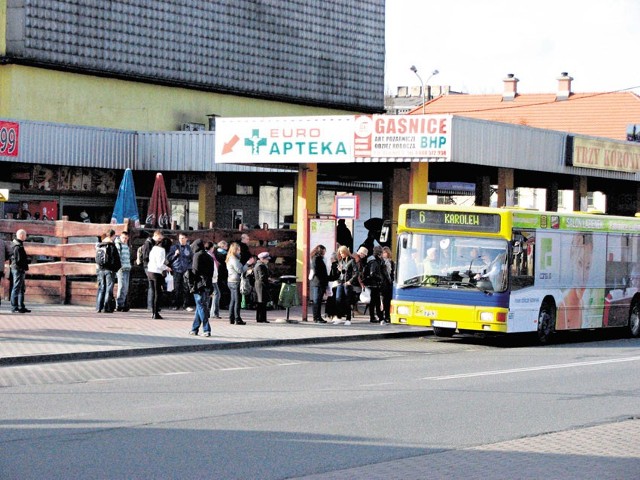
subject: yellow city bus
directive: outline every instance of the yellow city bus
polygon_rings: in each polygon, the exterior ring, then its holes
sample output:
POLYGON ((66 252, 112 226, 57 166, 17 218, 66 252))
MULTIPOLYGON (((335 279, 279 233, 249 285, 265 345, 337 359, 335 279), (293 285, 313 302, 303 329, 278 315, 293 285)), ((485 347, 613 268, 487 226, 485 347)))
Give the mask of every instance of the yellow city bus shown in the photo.
POLYGON ((508 208, 441 206, 409 204, 400 206, 398 221, 397 259, 391 310, 391 323, 432 327, 437 336, 452 336, 455 332, 468 333, 504 334, 515 332, 536 332, 541 342, 547 342, 554 331, 616 327, 624 327, 633 338, 640 334, 640 219, 573 212, 569 213, 533 211, 508 208))

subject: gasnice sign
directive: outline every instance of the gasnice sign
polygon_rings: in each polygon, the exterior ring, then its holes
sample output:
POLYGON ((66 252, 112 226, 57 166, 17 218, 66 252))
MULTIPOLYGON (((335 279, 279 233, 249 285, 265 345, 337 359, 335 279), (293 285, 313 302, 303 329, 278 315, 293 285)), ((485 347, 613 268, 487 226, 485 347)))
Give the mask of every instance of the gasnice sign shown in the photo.
POLYGON ((356 117, 355 124, 355 157, 396 158, 416 158, 450 160, 452 116, 448 115, 366 115, 356 117))
POLYGON ((216 136, 215 159, 216 163, 342 163, 353 162, 353 132, 354 116, 324 116, 322 117, 282 117, 248 118, 217 118, 216 123, 216 136))

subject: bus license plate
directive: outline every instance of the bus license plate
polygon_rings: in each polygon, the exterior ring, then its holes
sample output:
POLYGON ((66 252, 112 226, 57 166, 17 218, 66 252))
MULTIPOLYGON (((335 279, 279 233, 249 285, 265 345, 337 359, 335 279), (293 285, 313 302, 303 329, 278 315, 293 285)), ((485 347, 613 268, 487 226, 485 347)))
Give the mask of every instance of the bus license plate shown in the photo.
POLYGON ((433 327, 448 328, 454 329, 458 328, 456 322, 446 321, 435 320, 431 322, 433 327))

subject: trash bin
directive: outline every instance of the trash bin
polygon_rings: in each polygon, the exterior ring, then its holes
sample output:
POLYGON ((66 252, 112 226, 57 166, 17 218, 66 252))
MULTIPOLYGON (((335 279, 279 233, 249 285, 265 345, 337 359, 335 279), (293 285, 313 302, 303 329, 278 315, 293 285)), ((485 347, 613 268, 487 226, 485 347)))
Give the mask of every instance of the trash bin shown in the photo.
POLYGON ((297 288, 297 280, 295 275, 284 275, 280 277, 281 286, 278 300, 278 304, 286 309, 286 321, 289 321, 290 307, 299 305, 300 303, 297 288))

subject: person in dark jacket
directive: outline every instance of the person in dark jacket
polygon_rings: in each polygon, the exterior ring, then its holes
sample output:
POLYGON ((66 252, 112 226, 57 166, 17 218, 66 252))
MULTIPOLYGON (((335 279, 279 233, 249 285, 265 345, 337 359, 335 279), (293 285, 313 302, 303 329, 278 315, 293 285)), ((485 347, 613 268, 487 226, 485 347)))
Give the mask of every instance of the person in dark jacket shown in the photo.
POLYGON ((13 313, 28 313, 32 310, 27 309, 24 304, 26 271, 29 269, 29 261, 23 243, 27 237, 27 232, 23 229, 16 231, 16 236, 12 243, 11 266, 11 273, 13 280, 13 284, 11 294, 11 304, 13 313))
POLYGON ((172 269, 172 273, 174 281, 174 301, 173 310, 184 309, 188 311, 192 311, 189 305, 191 296, 189 290, 184 281, 184 273, 188 270, 192 268, 192 259, 193 255, 191 247, 188 243, 188 237, 181 232, 178 237, 178 243, 171 246, 167 259, 172 269))
POLYGON ((107 263, 97 266, 98 289, 96 299, 96 313, 113 313, 115 308, 115 300, 113 291, 116 272, 120 269, 121 265, 120 255, 114 243, 115 231, 110 228, 103 236, 102 241, 96 245, 96 250, 105 249, 107 253, 106 256, 107 263))
POLYGON ((382 258, 381 260, 382 247, 376 245, 373 249, 373 254, 369 256, 363 269, 362 278, 363 284, 370 289, 371 294, 369 308, 370 323, 384 323, 384 314, 381 308, 381 292, 384 282, 382 258))
POLYGON ((313 304, 313 318, 315 323, 328 323, 321 317, 321 308, 324 294, 328 285, 329 277, 324 257, 326 253, 326 247, 322 245, 318 245, 311 251, 310 258, 310 268, 313 272, 310 276, 310 282, 309 282, 311 297, 313 304))
POLYGON ((209 316, 208 299, 212 290, 212 279, 214 271, 214 262, 212 258, 204 248, 204 242, 200 239, 196 239, 192 245, 193 257, 191 273, 193 274, 194 298, 196 306, 194 319, 190 333, 192 335, 198 335, 199 329, 202 323, 203 335, 207 337, 211 336, 211 329, 209 321, 209 316))
POLYGON ((4 270, 6 261, 11 259, 12 251, 12 243, 4 240, 0 238, 0 282, 4 276, 4 270))
POLYGON ((219 301, 219 308, 226 309, 229 303, 230 293, 228 286, 228 272, 226 264, 226 258, 228 251, 228 242, 224 240, 220 240, 217 245, 214 251, 214 255, 218 261, 218 286, 220 298, 219 301))
POLYGON ((269 291, 269 271, 267 265, 269 263, 270 257, 269 252, 261 252, 258 256, 258 260, 254 269, 255 282, 254 286, 256 298, 256 321, 259 323, 270 323, 267 319, 267 304, 270 300, 269 291))

